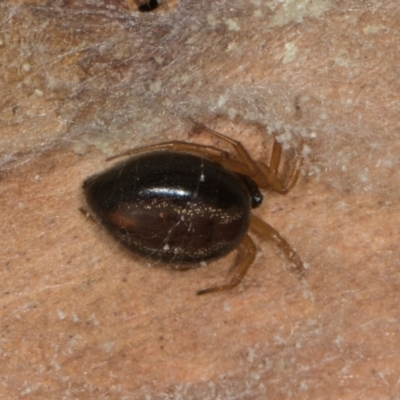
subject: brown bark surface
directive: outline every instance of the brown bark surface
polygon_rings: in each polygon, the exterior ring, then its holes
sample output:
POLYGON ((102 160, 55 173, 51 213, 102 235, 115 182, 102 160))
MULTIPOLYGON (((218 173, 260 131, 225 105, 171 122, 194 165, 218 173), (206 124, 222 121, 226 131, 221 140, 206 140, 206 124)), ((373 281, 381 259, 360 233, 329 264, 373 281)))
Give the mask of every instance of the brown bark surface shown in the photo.
POLYGON ((1 245, 0 256, 0 398, 170 399, 313 399, 396 398, 399 391, 400 307, 397 299, 400 287, 399 212, 400 97, 399 2, 329 1, 187 1, 166 2, 153 12, 136 12, 136 2, 111 1, 97 2, 4 1, 0 5, 1 98, 0 103, 0 211, 1 245), (287 196, 265 192, 265 202, 255 213, 276 228, 298 252, 309 268, 303 282, 288 271, 288 262, 273 245, 254 236, 259 252, 243 283, 231 291, 197 297, 195 291, 226 281, 235 253, 201 268, 183 272, 172 271, 127 253, 100 227, 86 220, 78 210, 84 201, 80 185, 86 177, 109 166, 105 157, 132 148, 170 140, 189 140, 221 146, 205 134, 193 135, 188 115, 242 142, 256 159, 269 160, 273 131, 290 155, 292 148, 302 149, 305 160, 298 184, 287 196))

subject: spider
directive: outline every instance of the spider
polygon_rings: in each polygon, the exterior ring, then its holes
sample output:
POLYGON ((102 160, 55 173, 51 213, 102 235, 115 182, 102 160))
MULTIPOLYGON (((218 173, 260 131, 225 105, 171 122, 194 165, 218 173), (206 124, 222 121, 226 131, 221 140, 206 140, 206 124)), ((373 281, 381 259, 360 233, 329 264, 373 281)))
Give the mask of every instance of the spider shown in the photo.
POLYGON ((175 270, 185 270, 195 268, 205 261, 219 258, 237 249, 238 255, 233 274, 229 282, 197 291, 198 295, 232 289, 240 283, 255 259, 256 245, 248 233, 249 229, 274 242, 294 265, 300 278, 304 275, 305 269, 297 253, 273 227, 251 213, 251 209, 261 205, 263 198, 259 188, 270 189, 281 194, 286 193, 297 183, 301 158, 299 158, 285 183, 278 177, 282 148, 275 139, 269 166, 262 162, 253 160, 242 144, 191 119, 195 126, 231 145, 234 150, 234 156, 216 147, 180 141, 172 141, 132 150, 110 158, 129 156, 126 160, 105 171, 90 177, 84 181, 83 187, 88 205, 93 213, 92 218, 100 223, 121 243, 131 252, 162 262, 175 270))

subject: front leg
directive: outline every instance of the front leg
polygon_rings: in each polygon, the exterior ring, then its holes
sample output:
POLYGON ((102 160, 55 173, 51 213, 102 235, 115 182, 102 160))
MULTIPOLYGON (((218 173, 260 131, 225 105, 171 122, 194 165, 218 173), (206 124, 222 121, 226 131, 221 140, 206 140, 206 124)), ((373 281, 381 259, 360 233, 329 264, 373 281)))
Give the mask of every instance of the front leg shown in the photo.
POLYGON ((254 230, 261 235, 266 238, 273 241, 294 265, 299 278, 303 277, 305 273, 305 268, 300 258, 296 252, 282 236, 271 226, 259 218, 254 215, 251 215, 250 226, 254 230))

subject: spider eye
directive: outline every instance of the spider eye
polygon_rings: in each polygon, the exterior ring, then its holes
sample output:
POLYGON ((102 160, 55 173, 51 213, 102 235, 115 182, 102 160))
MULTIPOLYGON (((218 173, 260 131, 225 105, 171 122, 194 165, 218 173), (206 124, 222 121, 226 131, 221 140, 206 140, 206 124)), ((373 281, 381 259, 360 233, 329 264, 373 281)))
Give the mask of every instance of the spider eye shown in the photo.
POLYGON ((263 198, 263 197, 261 193, 256 193, 258 194, 254 194, 251 198, 251 204, 252 208, 256 208, 260 206, 262 204, 263 198))

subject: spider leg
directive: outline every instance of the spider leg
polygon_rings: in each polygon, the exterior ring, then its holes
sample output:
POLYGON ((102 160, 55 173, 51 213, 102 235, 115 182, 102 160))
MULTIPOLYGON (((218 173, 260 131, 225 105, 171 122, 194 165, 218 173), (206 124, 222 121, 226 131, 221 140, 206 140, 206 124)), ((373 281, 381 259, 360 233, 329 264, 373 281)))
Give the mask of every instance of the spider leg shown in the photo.
POLYGON ((282 147, 275 139, 271 156, 270 165, 269 167, 271 171, 275 174, 277 174, 277 172, 280 162, 282 150, 282 147))
POLYGON ((217 292, 231 289, 236 286, 240 283, 250 267, 254 261, 256 253, 256 247, 252 239, 246 234, 240 243, 238 247, 238 260, 231 280, 229 283, 218 286, 212 287, 198 291, 196 295, 201 295, 209 293, 217 292))
MULTIPOLYGON (((298 163, 292 171, 287 182, 283 183, 279 177, 276 171, 274 173, 273 169, 262 162, 258 161, 257 165, 262 174, 265 178, 268 183, 267 187, 270 187, 276 192, 280 194, 285 194, 291 190, 297 182, 299 176, 300 170, 298 163)), ((259 184, 260 187, 264 187, 260 183, 259 184)))
POLYGON ((113 160, 117 158, 145 153, 152 151, 176 151, 189 152, 193 153, 207 157, 216 161, 220 161, 225 159, 229 159, 229 153, 227 152, 212 146, 208 146, 194 143, 189 143, 182 141, 172 141, 168 142, 157 144, 137 149, 131 149, 117 155, 107 158, 107 161, 113 160))
POLYGON ((202 124, 190 118, 189 118, 193 123, 199 127, 233 146, 237 154, 239 160, 247 166, 251 174, 251 177, 255 176, 259 172, 256 164, 242 144, 240 142, 230 138, 202 124))
POLYGON ((84 208, 82 207, 78 207, 79 211, 88 219, 89 219, 93 222, 100 224, 100 222, 98 218, 94 215, 88 211, 84 208))
POLYGON ((255 161, 240 142, 232 139, 190 118, 189 118, 193 123, 208 132, 233 146, 237 154, 238 160, 229 159, 220 163, 233 171, 249 176, 260 188, 271 188, 275 191, 281 194, 287 193, 296 183, 298 179, 300 170, 301 158, 295 162, 295 166, 289 177, 288 182, 284 183, 281 180, 278 175, 278 169, 281 158, 282 148, 280 144, 275 140, 271 156, 270 167, 260 161, 255 161))
POLYGON ((260 234, 268 239, 272 240, 294 265, 299 278, 303 277, 305 273, 305 268, 300 258, 296 252, 282 236, 271 226, 259 218, 251 214, 250 227, 260 234))

